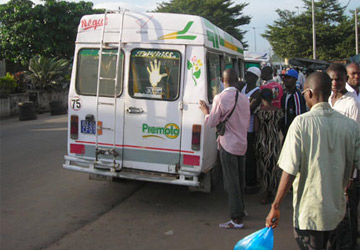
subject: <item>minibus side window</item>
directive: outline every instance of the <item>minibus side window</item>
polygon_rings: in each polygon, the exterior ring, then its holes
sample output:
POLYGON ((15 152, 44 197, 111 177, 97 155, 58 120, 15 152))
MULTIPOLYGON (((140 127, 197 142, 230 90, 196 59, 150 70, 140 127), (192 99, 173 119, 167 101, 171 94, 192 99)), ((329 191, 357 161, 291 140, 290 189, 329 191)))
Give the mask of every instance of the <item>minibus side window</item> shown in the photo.
POLYGON ((208 99, 209 103, 212 103, 214 96, 219 93, 223 90, 223 86, 221 82, 221 69, 220 56, 217 54, 208 53, 207 56, 207 66, 208 64, 207 70, 208 90, 208 99))
POLYGON ((131 53, 129 83, 129 95, 134 98, 148 99, 171 100, 169 101, 175 100, 179 97, 181 64, 181 56, 180 52, 171 50, 141 49, 134 49, 131 53))
POLYGON ((244 62, 242 60, 238 59, 238 65, 239 73, 239 77, 241 81, 244 81, 244 62))
POLYGON ((232 58, 232 67, 236 72, 238 76, 239 74, 237 64, 237 59, 233 58, 232 58))
POLYGON ((251 67, 256 67, 261 68, 260 64, 255 62, 246 62, 245 65, 246 70, 251 67))
POLYGON ((225 63, 225 69, 231 68, 234 69, 234 63, 233 58, 229 57, 230 56, 225 55, 224 59, 225 63))
MULTIPOLYGON (((78 94, 83 95, 96 95, 97 89, 97 85, 99 58, 99 49, 81 49, 78 54, 77 64, 76 83, 76 89, 78 94)), ((104 49, 103 52, 110 53, 112 54, 103 54, 102 59, 100 76, 105 78, 114 79, 116 75, 116 71, 117 49, 104 49)), ((113 97, 115 85, 113 80, 100 80, 99 96, 113 97)), ((119 63, 118 76, 116 96, 120 95, 122 91, 123 75, 123 65, 124 55, 123 51, 121 51, 119 63)))

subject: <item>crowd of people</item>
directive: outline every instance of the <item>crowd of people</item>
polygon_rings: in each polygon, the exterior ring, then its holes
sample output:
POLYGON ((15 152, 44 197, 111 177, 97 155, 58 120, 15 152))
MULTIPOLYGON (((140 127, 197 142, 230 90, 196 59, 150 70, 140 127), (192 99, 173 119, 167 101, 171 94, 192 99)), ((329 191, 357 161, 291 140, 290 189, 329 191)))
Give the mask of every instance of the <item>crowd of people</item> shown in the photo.
POLYGON ((359 235, 357 213, 360 194, 360 137, 360 66, 356 63, 344 64, 332 63, 325 72, 313 72, 306 77, 296 69, 289 69, 277 77, 272 67, 266 66, 261 69, 254 67, 247 68, 243 82, 239 82, 236 73, 233 69, 226 69, 223 73, 224 90, 214 98, 211 111, 204 101, 200 100, 200 108, 205 115, 205 124, 213 128, 226 119, 224 135, 219 135, 217 139, 223 175, 224 186, 228 196, 230 211, 230 221, 219 225, 221 228, 238 229, 243 227, 246 213, 244 195, 250 193, 262 192, 260 203, 265 204, 273 203, 266 219, 266 226, 276 228, 280 219, 280 204, 292 187, 294 212, 293 217, 295 239, 301 249, 345 249, 357 249, 356 239, 359 235))

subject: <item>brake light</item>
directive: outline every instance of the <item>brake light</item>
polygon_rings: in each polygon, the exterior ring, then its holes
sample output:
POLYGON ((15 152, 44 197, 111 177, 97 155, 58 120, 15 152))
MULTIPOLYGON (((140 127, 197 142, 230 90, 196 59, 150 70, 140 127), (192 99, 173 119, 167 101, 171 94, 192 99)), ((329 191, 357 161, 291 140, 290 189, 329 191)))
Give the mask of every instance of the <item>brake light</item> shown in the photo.
POLYGON ((73 139, 78 139, 79 129, 78 116, 76 115, 71 115, 70 124, 70 138, 73 139))
POLYGON ((186 165, 199 166, 200 164, 200 156, 194 155, 183 155, 183 164, 186 165))
POLYGON ((85 145, 81 144, 70 144, 70 153, 79 154, 85 154, 85 145))
POLYGON ((201 132, 201 125, 197 124, 193 124, 192 129, 192 144, 191 146, 192 150, 199 151, 200 149, 201 132))

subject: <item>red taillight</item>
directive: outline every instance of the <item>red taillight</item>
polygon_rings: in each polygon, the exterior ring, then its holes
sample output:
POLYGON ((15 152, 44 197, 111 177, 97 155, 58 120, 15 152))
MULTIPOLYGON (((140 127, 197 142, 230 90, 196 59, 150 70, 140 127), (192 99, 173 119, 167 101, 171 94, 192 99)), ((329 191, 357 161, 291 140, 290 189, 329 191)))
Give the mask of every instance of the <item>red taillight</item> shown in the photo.
POLYGON ((70 138, 73 139, 78 139, 79 129, 78 116, 76 115, 71 115, 70 128, 70 138))
POLYGON ((201 132, 201 125, 197 124, 194 124, 192 127, 192 144, 191 146, 192 150, 199 151, 200 149, 201 132))
POLYGON ((85 154, 85 145, 79 144, 70 144, 70 153, 79 154, 85 154))
POLYGON ((183 164, 186 165, 199 166, 200 164, 200 156, 194 155, 183 155, 183 164))

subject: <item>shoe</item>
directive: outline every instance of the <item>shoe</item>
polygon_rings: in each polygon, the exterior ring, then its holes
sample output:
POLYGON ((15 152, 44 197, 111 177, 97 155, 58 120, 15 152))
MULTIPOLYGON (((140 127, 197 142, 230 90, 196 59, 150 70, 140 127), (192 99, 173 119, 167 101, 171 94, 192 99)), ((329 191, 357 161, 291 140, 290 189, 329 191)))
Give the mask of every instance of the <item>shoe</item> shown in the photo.
POLYGON ((240 229, 244 227, 244 224, 242 223, 238 224, 234 222, 231 220, 225 223, 221 224, 219 224, 220 229, 221 228, 230 229, 240 229))

